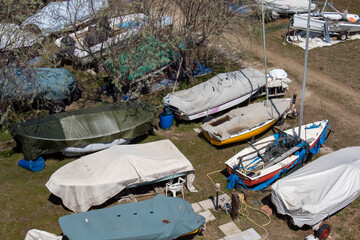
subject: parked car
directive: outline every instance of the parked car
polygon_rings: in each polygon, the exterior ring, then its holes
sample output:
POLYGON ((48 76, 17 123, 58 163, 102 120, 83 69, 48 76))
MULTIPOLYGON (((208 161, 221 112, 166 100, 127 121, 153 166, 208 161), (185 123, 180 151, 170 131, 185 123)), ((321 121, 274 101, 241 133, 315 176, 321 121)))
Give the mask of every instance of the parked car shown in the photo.
POLYGON ((0 83, 1 89, 0 94, 0 98, 2 105, 11 103, 18 107, 23 107, 32 106, 38 108, 48 108, 51 113, 57 113, 65 111, 65 106, 79 99, 82 93, 79 88, 76 80, 69 70, 62 68, 34 68, 6 67, 0 69, 0 83))

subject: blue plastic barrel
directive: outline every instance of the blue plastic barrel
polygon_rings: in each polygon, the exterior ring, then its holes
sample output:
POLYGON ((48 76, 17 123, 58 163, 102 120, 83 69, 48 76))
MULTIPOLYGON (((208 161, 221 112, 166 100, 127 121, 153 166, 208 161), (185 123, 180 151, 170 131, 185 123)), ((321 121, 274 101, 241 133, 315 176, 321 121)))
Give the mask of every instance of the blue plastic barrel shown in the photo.
POLYGON ((160 127, 165 130, 166 129, 170 128, 172 126, 173 122, 173 115, 172 113, 167 115, 165 111, 160 114, 160 127))

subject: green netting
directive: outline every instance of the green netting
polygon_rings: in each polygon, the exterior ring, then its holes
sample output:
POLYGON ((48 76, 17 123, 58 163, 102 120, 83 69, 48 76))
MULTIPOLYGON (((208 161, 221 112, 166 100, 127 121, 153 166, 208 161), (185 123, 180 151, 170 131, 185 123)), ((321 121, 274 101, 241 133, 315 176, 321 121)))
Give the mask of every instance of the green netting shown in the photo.
POLYGON ((30 160, 34 159, 44 153, 60 151, 68 147, 83 147, 89 144, 96 143, 107 143, 117 139, 132 139, 140 135, 147 133, 155 124, 155 117, 157 113, 156 107, 147 103, 125 102, 123 103, 116 103, 100 105, 95 107, 40 117, 16 124, 11 128, 11 132, 14 138, 21 146, 25 159, 30 160))
POLYGON ((147 38, 139 45, 130 50, 119 55, 118 63, 115 64, 113 59, 107 59, 106 65, 110 68, 113 73, 116 65, 117 64, 120 66, 119 73, 120 78, 126 78, 129 80, 134 80, 139 78, 150 72, 151 72, 179 58, 179 55, 174 48, 167 43, 159 41, 156 37, 152 36, 147 38))

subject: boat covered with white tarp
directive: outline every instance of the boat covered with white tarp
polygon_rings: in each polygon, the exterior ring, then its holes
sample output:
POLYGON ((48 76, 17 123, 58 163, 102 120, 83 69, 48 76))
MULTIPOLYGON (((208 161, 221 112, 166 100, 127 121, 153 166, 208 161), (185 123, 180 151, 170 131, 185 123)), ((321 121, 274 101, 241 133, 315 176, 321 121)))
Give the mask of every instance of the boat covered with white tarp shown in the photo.
POLYGON ((292 174, 276 182, 272 187, 272 193, 271 198, 273 203, 276 207, 278 213, 291 216, 294 224, 300 227, 304 225, 313 226, 346 206, 360 196, 360 147, 348 147, 326 155, 321 157, 305 166, 292 174))
POLYGON ((189 191, 196 191, 192 184, 195 178, 195 172, 194 168, 190 162, 177 148, 170 140, 163 140, 154 142, 142 144, 126 145, 116 145, 102 151, 85 156, 67 164, 56 171, 50 178, 46 185, 50 192, 61 198, 65 206, 75 212, 83 212, 88 210, 91 206, 100 205, 126 188, 136 186, 154 183, 186 175, 186 185, 189 191))
MULTIPOLYGON (((308 11, 309 1, 307 0, 264 0, 263 2, 264 4, 264 8, 278 13, 285 14, 290 14, 295 13, 306 12, 308 11)), ((311 11, 313 11, 318 6, 314 3, 311 3, 311 11)), ((261 4, 261 0, 259 0, 259 4, 261 4)))
POLYGON ((191 88, 171 93, 164 97, 162 103, 165 105, 169 105, 170 109, 174 112, 177 117, 186 120, 191 120, 207 116, 234 106, 245 101, 259 90, 260 88, 266 84, 265 74, 253 68, 245 68, 245 69, 233 72, 221 73, 206 81, 191 88))

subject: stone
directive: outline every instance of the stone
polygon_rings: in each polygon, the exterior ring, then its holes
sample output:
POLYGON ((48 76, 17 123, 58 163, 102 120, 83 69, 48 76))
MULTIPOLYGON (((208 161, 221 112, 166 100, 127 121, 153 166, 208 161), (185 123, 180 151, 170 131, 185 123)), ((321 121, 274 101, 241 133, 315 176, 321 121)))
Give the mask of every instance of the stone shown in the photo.
POLYGON ((191 204, 194 211, 195 212, 197 213, 204 210, 198 203, 194 203, 192 204, 191 204))
POLYGON ((272 215, 272 209, 267 205, 265 205, 261 207, 261 211, 262 211, 268 215, 270 215, 268 216, 272 215))
POLYGON ((197 203, 205 210, 214 209, 215 207, 213 201, 211 199, 207 199, 199 202, 197 203))
POLYGON ((206 211, 199 212, 198 214, 199 214, 204 217, 205 217, 206 221, 206 222, 211 221, 216 219, 214 215, 212 214, 210 210, 206 210, 206 211))
POLYGON ((224 224, 219 226, 220 230, 227 236, 229 235, 233 235, 241 232, 241 231, 234 222, 231 221, 231 222, 224 224))

